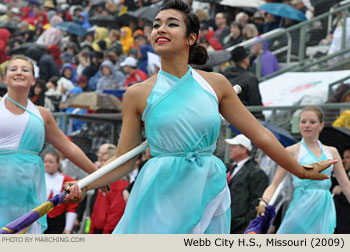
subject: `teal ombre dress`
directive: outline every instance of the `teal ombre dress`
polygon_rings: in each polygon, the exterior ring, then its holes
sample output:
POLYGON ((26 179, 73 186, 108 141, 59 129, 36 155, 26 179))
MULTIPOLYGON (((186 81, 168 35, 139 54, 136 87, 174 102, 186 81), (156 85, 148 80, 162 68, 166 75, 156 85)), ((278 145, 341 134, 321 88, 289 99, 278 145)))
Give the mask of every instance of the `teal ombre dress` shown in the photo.
MULTIPOLYGON (((293 199, 289 206, 281 225, 277 233, 280 234, 332 234, 336 226, 336 215, 334 203, 330 192, 331 180, 329 179, 319 181, 317 180, 300 179, 294 176, 293 177, 293 182, 294 190, 293 199)), ((298 162, 303 165, 310 164, 322 160, 332 158, 329 152, 324 148, 319 141, 319 145, 322 151, 322 155, 319 159, 312 153, 302 139, 300 146, 298 162)), ((322 172, 330 176, 331 176, 333 165, 322 172)))
POLYGON ((221 120, 219 115, 217 98, 215 93, 207 82, 195 71, 190 66, 188 72, 180 79, 164 71, 160 70, 155 84, 147 101, 147 106, 141 119, 145 122, 145 131, 149 143, 152 158, 145 164, 137 178, 131 193, 123 216, 113 233, 159 233, 178 234, 191 233, 229 233, 230 227, 230 195, 226 180, 226 168, 222 161, 213 155, 220 129, 221 120))
MULTIPOLYGON (((39 112, 33 103, 29 99, 26 109, 13 100, 5 95, 0 103, 0 227, 2 227, 43 203, 46 199, 45 177, 43 163, 39 155, 44 143, 45 135, 45 129, 44 124, 39 112), (5 102, 5 98, 24 109, 24 113, 20 115, 16 115, 6 109, 5 102)), ((41 217, 31 228, 28 233, 42 233, 46 228, 46 217, 41 217)))

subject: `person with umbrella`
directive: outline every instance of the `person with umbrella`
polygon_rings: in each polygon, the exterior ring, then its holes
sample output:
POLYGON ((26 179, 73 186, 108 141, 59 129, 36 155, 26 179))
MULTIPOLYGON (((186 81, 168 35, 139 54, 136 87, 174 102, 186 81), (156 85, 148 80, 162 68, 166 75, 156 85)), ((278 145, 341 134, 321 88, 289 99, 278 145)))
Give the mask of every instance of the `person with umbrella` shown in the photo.
POLYGON ((89 18, 87 14, 88 13, 82 12, 81 11, 77 17, 76 22, 81 25, 81 26, 87 30, 91 28, 91 26, 89 22, 89 18))
MULTIPOLYGON (((294 190, 293 199, 289 206, 287 211, 277 232, 279 234, 329 234, 333 233, 336 226, 336 215, 334 203, 330 192, 331 182, 329 179, 321 181, 303 180, 297 177, 293 176, 293 182, 294 190)), ((299 125, 300 132, 303 137, 301 141, 291 146, 287 147, 287 151, 302 165, 331 158, 339 161, 327 169, 323 173, 329 176, 333 173, 337 179, 342 190, 349 203, 350 201, 350 182, 345 173, 340 156, 336 148, 323 145, 318 139, 320 133, 324 126, 323 115, 319 107, 305 107, 300 114, 299 125)), ((266 189, 258 206, 258 215, 264 215, 265 208, 279 184, 283 179, 287 172, 280 165, 277 169, 275 176, 270 186, 266 189)))
POLYGON ((314 9, 311 5, 310 0, 309 2, 309 6, 306 6, 303 0, 292 0, 290 3, 294 8, 302 12, 309 21, 314 15, 313 16, 314 9))
POLYGON ((34 47, 29 47, 26 51, 26 55, 34 61, 39 68, 39 76, 38 78, 43 80, 46 82, 52 77, 56 76, 60 76, 60 70, 56 63, 56 62, 53 57, 49 54, 45 52, 44 52, 37 47, 32 46, 34 47))
MULTIPOLYGON (((265 3, 257 8, 258 10, 262 10, 274 15, 285 18, 290 19, 297 21, 305 21, 307 20, 303 12, 287 4, 281 3, 265 3)), ((296 0, 291 1, 296 3, 296 0)))
MULTIPOLYGON (((8 63, 5 73, 4 83, 7 85, 8 92, 4 97, 0 99, 0 189, 0 226, 2 227, 46 201, 45 177, 43 162, 38 153, 42 150, 45 139, 77 165, 89 173, 91 173, 96 170, 95 166, 77 146, 68 140, 68 139, 58 127, 55 120, 47 109, 39 106, 35 106, 28 98, 28 94, 31 87, 35 84, 34 71, 33 65, 29 59, 23 56, 14 56, 8 63)), ((34 233, 42 233, 46 227, 46 218, 41 218, 34 224, 29 232, 34 233)))
MULTIPOLYGON (((51 26, 43 32, 38 38, 36 41, 37 45, 38 44, 44 45, 48 47, 53 45, 58 46, 60 45, 62 37, 63 37, 62 34, 61 30, 55 27, 51 26)), ((57 23, 63 22, 63 19, 60 17, 56 15, 51 18, 50 23, 52 25, 59 24, 57 23)))
MULTIPOLYGON (((205 49, 197 44, 199 29, 198 17, 192 13, 189 6, 181 0, 165 0, 153 23, 152 40, 153 50, 161 57, 161 69, 159 73, 140 83, 133 85, 127 89, 123 102, 123 124, 115 156, 105 163, 108 163, 141 143, 143 124, 150 146, 151 158, 146 163, 139 174, 129 198, 124 214, 113 233, 228 233, 230 229, 230 195, 226 178, 226 168, 223 162, 213 155, 220 129, 221 115, 281 165, 302 178, 325 179, 329 176, 318 173, 335 161, 330 161, 319 163, 311 169, 303 167, 289 155, 275 137, 257 121, 241 103, 228 80, 220 74, 192 69, 189 64, 203 65, 209 59, 205 49)), ((114 181, 129 173, 134 166, 135 158, 99 178, 82 189, 86 191, 114 181)), ((83 193, 73 182, 65 185, 70 192, 65 201, 80 201, 83 193)))

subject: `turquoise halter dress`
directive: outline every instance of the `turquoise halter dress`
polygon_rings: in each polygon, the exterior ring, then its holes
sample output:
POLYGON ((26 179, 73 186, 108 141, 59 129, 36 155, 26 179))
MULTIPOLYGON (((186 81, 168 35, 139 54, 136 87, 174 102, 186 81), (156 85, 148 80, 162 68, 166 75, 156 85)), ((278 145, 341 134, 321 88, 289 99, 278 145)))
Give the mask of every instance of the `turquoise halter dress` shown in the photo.
MULTIPOLYGON (((317 180, 300 179, 297 177, 293 176, 293 182, 294 190, 293 199, 288 208, 285 216, 277 233, 280 234, 332 234, 336 226, 336 215, 334 203, 330 192, 331 180, 329 179, 319 181, 317 180)), ((319 160, 314 154, 313 155, 302 139, 299 152, 298 162, 303 165, 313 163, 318 161, 332 158, 329 152, 322 146, 321 142, 318 143, 322 151, 322 154, 319 160)), ((333 165, 322 172, 330 176, 332 175, 333 165)))
POLYGON ((170 234, 199 233, 229 233, 230 227, 230 196, 226 180, 226 168, 222 161, 213 155, 220 129, 221 122, 216 94, 200 75, 190 68, 182 78, 178 78, 164 71, 160 70, 155 84, 147 101, 147 106, 142 117, 145 124, 145 132, 149 143, 152 158, 145 164, 137 178, 131 193, 123 216, 113 233, 166 233, 170 234))
MULTIPOLYGON (((6 95, 1 102, 3 102, 7 99, 16 104, 24 110, 24 113, 29 113, 29 118, 17 149, 5 149, 0 147, 0 227, 2 227, 43 203, 46 201, 45 178, 43 163, 39 153, 42 149, 45 138, 45 128, 42 119, 37 115, 28 109, 22 106, 6 95)), ((36 227, 34 231, 42 233, 47 228, 46 217, 42 217, 36 222, 32 228, 36 227)), ((10 121, 8 127, 14 126, 15 121, 10 121)), ((32 108, 36 109, 34 105, 28 100, 32 108)), ((0 120, 5 118, 0 114, 0 120)))

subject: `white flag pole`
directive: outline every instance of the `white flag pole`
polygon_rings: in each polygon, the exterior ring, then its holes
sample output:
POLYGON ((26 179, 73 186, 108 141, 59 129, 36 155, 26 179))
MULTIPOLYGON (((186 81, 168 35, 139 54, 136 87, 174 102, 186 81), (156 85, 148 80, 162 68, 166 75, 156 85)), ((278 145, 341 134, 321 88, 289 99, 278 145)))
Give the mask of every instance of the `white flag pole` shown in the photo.
POLYGON ((126 153, 122 155, 113 161, 102 167, 96 171, 90 174, 86 177, 81 180, 77 183, 79 187, 79 188, 83 188, 91 183, 104 175, 117 167, 131 159, 137 155, 141 153, 148 147, 148 143, 147 140, 142 143, 133 149, 126 153))

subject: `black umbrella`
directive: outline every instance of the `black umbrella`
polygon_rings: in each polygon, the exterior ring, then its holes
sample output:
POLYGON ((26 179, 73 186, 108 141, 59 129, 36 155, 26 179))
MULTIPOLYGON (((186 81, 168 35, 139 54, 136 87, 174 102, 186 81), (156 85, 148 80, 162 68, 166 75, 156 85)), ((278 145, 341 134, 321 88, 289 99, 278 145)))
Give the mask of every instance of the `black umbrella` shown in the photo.
POLYGON ((213 67, 219 65, 223 63, 231 60, 231 54, 230 52, 226 50, 221 50, 223 51, 216 51, 210 52, 208 53, 209 57, 209 58, 204 67, 213 67))
POLYGON ((108 16, 102 15, 99 15, 89 18, 89 23, 92 25, 96 25, 100 27, 114 28, 118 28, 119 26, 118 21, 117 23, 117 18, 111 15, 106 15, 108 16))
MULTIPOLYGON (((286 147, 296 143, 296 141, 292 135, 291 136, 290 132, 273 124, 269 122, 258 120, 264 127, 270 130, 284 147, 286 147)), ((229 127, 235 132, 239 134, 241 133, 241 132, 231 125, 229 127)))
POLYGON ((323 144, 331 146, 336 147, 340 154, 342 154, 345 148, 346 147, 350 145, 350 132, 347 128, 333 127, 325 127, 321 132, 319 138, 320 140, 323 144))
POLYGON ((153 21, 160 9, 160 5, 158 4, 153 4, 153 5, 141 7, 136 10, 132 11, 129 11, 125 14, 127 14, 134 17, 139 18, 139 17, 145 19, 149 21, 153 21))
POLYGON ((14 48, 10 51, 11 55, 22 54, 26 54, 27 49, 30 48, 37 48, 43 51, 43 52, 47 50, 47 46, 35 43, 36 42, 26 42, 14 48))
POLYGON ((0 28, 5 28, 11 33, 12 33, 18 29, 17 23, 13 22, 3 22, 1 23, 0 24, 0 28))

